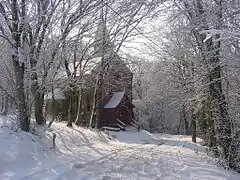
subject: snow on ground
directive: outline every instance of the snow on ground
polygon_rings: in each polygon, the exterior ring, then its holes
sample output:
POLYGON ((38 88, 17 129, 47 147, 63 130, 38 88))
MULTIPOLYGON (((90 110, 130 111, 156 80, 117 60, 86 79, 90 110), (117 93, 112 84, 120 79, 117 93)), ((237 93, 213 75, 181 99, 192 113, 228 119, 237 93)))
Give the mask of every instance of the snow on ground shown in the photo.
POLYGON ((70 128, 63 123, 54 123, 51 129, 36 126, 33 134, 14 130, 11 124, 11 119, 0 117, 0 179, 5 180, 9 179, 18 180, 121 180, 189 180, 201 180, 205 179, 214 180, 240 180, 240 175, 217 166, 217 164, 214 159, 206 155, 206 148, 198 144, 192 143, 190 137, 161 134, 151 134, 145 131, 137 132, 133 131, 119 132, 109 132, 110 136, 115 138, 109 138, 105 133, 95 130, 91 130, 74 126, 70 128), (56 149, 52 150, 52 136, 56 132, 56 149))

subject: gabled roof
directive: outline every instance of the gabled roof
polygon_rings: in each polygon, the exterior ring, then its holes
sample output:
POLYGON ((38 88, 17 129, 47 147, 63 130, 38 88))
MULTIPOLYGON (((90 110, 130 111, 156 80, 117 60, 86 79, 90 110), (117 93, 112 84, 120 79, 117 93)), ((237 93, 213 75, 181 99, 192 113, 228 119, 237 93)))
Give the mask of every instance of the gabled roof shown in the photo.
POLYGON ((108 109, 115 108, 119 105, 122 100, 124 96, 125 92, 114 92, 111 98, 108 102, 104 107, 104 108, 108 109))

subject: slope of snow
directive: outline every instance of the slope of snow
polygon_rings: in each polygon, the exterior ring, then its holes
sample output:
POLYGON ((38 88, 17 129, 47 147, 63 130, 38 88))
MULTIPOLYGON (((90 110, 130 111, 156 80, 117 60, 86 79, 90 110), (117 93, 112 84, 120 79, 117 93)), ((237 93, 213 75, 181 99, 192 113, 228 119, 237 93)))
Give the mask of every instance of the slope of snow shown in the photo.
POLYGON ((34 134, 13 130, 11 123, 11 119, 6 119, 0 118, 0 144, 1 142, 0 151, 0 179, 38 179, 39 174, 45 174, 42 176, 52 178, 52 172, 56 177, 63 172, 70 170, 74 161, 78 161, 87 162, 92 159, 101 157, 104 154, 99 150, 93 148, 92 144, 96 143, 100 144, 103 143, 107 144, 108 140, 105 135, 97 131, 81 128, 74 127, 72 128, 66 128, 66 125, 62 123, 57 123, 52 125, 52 130, 40 126, 33 129, 34 134), (53 150, 52 140, 53 132, 57 134, 56 141, 56 150, 53 150), (54 169, 58 170, 56 172, 52 171, 54 169), (48 173, 51 171, 50 176, 48 173))
POLYGON ((10 119, 0 117, 0 179, 27 180, 110 180, 147 180, 151 179, 156 180, 189 180, 200 180, 204 179, 217 180, 240 180, 240 175, 217 166, 217 164, 214 159, 206 155, 206 148, 191 142, 189 136, 178 136, 162 134, 152 134, 145 131, 137 132, 108 132, 113 137, 108 137, 106 133, 100 132, 96 130, 91 130, 74 126, 70 129, 63 123, 54 123, 51 129, 46 128, 35 125, 33 129, 34 134, 13 130, 10 119), (52 134, 56 132, 56 150, 52 149, 52 134))

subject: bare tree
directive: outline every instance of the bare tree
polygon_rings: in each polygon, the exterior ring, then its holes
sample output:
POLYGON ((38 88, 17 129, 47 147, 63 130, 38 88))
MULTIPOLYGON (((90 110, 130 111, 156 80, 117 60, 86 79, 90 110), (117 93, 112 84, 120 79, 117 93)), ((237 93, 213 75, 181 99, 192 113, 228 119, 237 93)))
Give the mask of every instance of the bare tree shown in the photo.
POLYGON ((25 32, 26 10, 26 4, 25 0, 23 0, 18 3, 17 0, 13 0, 11 1, 6 1, 0 2, 1 23, 0 25, 1 35, 4 39, 8 41, 12 48, 12 63, 14 68, 15 76, 16 90, 16 94, 18 114, 18 118, 20 125, 21 129, 26 130, 24 131, 29 131, 29 126, 30 122, 28 117, 26 101, 24 89, 24 79, 25 65, 26 67, 25 61, 24 48, 25 40, 24 36, 25 32))

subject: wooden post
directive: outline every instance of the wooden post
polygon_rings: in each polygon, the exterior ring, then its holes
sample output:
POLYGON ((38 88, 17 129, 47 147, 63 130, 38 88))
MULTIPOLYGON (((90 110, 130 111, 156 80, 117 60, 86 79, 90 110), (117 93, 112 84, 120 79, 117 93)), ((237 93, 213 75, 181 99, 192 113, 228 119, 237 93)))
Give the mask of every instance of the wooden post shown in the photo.
POLYGON ((56 133, 53 133, 53 149, 55 149, 55 145, 56 133))

